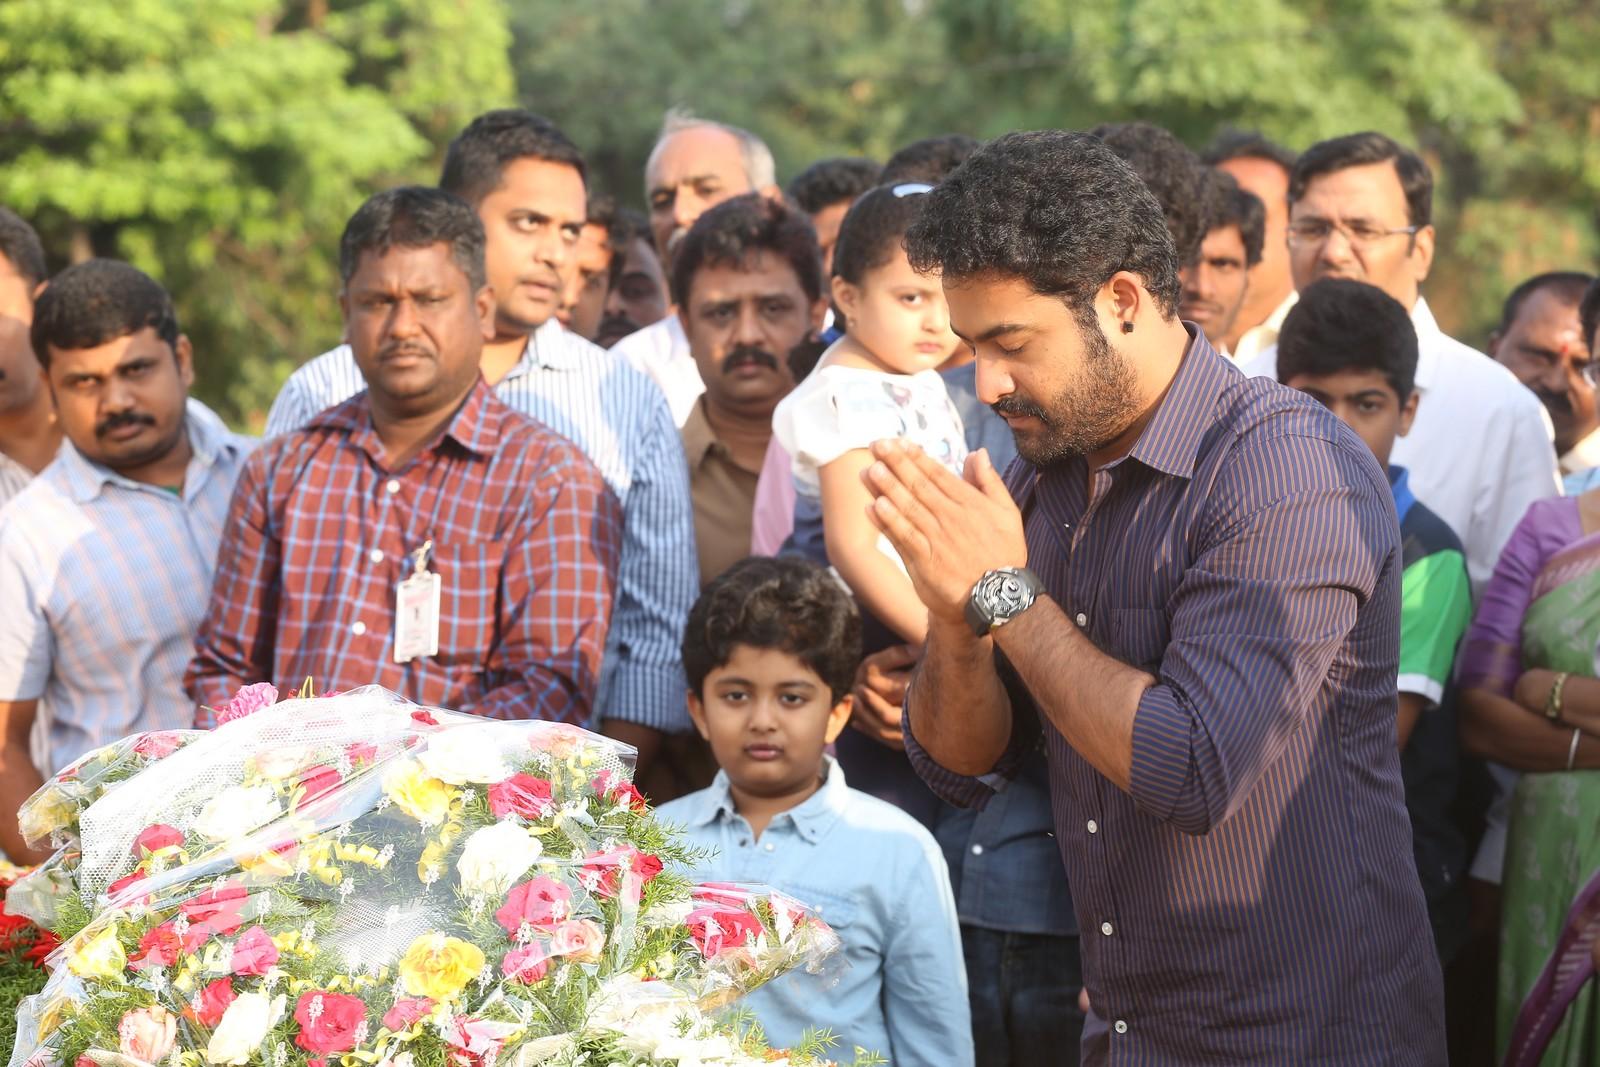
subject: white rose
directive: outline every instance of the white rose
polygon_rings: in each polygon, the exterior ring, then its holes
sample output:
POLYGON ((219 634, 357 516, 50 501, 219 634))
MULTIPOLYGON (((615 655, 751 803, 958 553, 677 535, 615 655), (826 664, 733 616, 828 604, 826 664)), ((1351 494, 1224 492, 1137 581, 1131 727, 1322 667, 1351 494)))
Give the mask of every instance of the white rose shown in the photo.
POLYGON ((212 840, 223 841, 241 837, 269 823, 282 814, 282 808, 274 788, 267 785, 247 786, 232 786, 225 789, 204 806, 194 826, 195 831, 212 840))
POLYGON ((285 997, 281 994, 271 1001, 264 993, 250 992, 238 995, 225 1011, 210 1039, 205 1051, 206 1060, 211 1064, 228 1065, 243 1065, 256 1053, 267 1034, 282 1016, 285 1006, 285 997))
POLYGON ((430 775, 450 784, 459 785, 470 783, 487 784, 502 781, 512 773, 500 753, 505 734, 494 724, 471 724, 446 730, 429 738, 427 748, 416 757, 430 775))
POLYGON ((257 754, 254 758, 255 766, 259 773, 268 778, 279 779, 287 778, 310 763, 310 753, 298 747, 290 746, 277 746, 257 754))
POLYGON ((470 894, 481 894, 493 898, 499 898, 529 869, 542 853, 542 845, 520 825, 509 821, 502 821, 478 830, 467 839, 457 865, 463 890, 470 894))

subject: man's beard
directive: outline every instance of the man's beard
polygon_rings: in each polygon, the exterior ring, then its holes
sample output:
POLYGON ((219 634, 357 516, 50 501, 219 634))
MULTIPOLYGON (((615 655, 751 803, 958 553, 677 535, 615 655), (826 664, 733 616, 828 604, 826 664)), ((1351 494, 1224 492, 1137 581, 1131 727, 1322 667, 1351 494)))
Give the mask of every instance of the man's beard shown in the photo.
POLYGON ((990 406, 998 415, 1031 416, 1042 424, 1043 430, 1024 433, 1012 431, 1019 456, 1036 468, 1045 468, 1102 450, 1123 433, 1139 414, 1137 380, 1130 362, 1110 345, 1096 320, 1079 318, 1079 325, 1085 348, 1079 371, 1055 396, 1043 404, 1013 391, 990 406))

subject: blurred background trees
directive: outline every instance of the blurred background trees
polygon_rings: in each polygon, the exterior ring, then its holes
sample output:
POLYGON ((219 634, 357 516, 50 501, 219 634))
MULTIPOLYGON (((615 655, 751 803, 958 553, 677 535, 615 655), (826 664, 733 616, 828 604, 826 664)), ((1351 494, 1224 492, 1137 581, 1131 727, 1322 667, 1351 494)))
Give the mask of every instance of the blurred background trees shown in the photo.
POLYGON ((517 102, 555 118, 589 154, 597 187, 640 205, 643 163, 663 109, 676 105, 758 130, 772 144, 784 180, 823 154, 885 155, 912 138, 956 130, 983 137, 1018 128, 1075 127, 1136 116, 1166 125, 1198 147, 1224 125, 1258 129, 1296 149, 1327 135, 1374 127, 1422 148, 1438 170, 1440 250, 1428 293, 1446 327, 1480 344, 1509 285, 1538 269, 1595 267, 1600 245, 1600 6, 1582 0, 1050 0, 556 0, 0 0, 0 201, 37 223, 58 266, 93 253, 127 257, 169 285, 196 346, 200 394, 241 428, 257 426, 278 384, 296 362, 338 341, 336 244, 345 219, 367 193, 401 181, 433 181, 444 144, 476 112, 517 102))

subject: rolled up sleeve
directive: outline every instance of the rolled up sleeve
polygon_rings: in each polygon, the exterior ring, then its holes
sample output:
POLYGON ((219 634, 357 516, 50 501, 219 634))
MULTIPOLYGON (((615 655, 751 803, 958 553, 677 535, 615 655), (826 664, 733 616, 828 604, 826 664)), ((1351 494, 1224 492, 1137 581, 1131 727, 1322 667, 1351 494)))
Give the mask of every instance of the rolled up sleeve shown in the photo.
POLYGON ((1261 443, 1238 458, 1238 487, 1219 486, 1213 536, 1207 537, 1169 603, 1170 635, 1155 685, 1140 700, 1133 727, 1130 793, 1143 810, 1187 833, 1204 834, 1234 812, 1308 718, 1333 661, 1380 582, 1394 582, 1392 601, 1398 605, 1399 533, 1393 503, 1370 457, 1349 454, 1353 443, 1287 437, 1261 443), (1251 475, 1264 467, 1295 469, 1291 488, 1265 500, 1251 498, 1269 480, 1251 475))
MULTIPOLYGON (((989 772, 980 776, 962 775, 943 766, 926 751, 914 736, 912 717, 909 711, 902 716, 902 732, 906 753, 915 771, 937 796, 958 807, 982 810, 993 796, 1002 791, 1018 776, 1027 757, 1040 744, 1041 734, 1037 712, 1031 698, 1008 662, 997 653, 996 662, 997 670, 1011 700, 1013 719, 1012 733, 1006 749, 989 772)), ((911 704, 909 690, 905 704, 908 710, 911 704)), ((918 684, 919 675, 913 677, 912 688, 918 684)))

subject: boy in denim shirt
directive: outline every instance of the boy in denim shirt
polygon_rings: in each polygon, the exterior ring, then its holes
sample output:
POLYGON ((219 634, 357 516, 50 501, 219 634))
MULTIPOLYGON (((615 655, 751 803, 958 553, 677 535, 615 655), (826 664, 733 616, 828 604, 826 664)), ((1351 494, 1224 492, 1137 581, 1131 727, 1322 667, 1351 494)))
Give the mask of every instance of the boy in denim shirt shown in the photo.
POLYGON ((764 883, 814 907, 840 936, 848 966, 830 985, 797 973, 769 984, 745 999, 775 1046, 795 1045, 807 1027, 829 1028, 839 1037, 841 1053, 859 1047, 880 1053, 898 1067, 971 1067, 973 1051, 962 949, 945 860, 929 832, 904 812, 848 787, 837 763, 823 751, 850 718, 852 680, 860 654, 860 619, 852 600, 829 572, 799 559, 749 558, 731 568, 709 585, 690 612, 683 645, 690 714, 721 768, 712 786, 657 809, 662 820, 684 825, 691 843, 714 853, 693 875, 700 880, 764 883))

